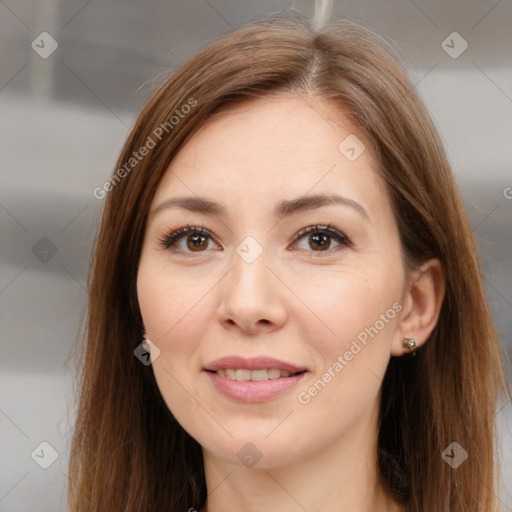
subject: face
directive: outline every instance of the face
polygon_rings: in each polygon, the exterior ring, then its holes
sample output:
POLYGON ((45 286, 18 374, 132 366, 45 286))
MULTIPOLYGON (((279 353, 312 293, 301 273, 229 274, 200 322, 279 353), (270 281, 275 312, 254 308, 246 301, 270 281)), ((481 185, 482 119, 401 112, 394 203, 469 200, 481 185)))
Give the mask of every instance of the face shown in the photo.
POLYGON ((398 232, 387 191, 375 171, 376 163, 368 149, 355 158, 362 148, 354 137, 357 132, 340 113, 333 119, 333 106, 289 96, 277 96, 243 104, 214 117, 194 135, 173 160, 155 194, 148 218, 137 280, 138 299, 147 335, 160 352, 151 365, 163 397, 179 424, 213 456, 241 465, 244 454, 260 456, 259 467, 269 468, 306 457, 367 428, 368 412, 377 408, 381 382, 390 357, 392 343, 396 343, 405 279, 398 232), (204 199, 216 205, 188 202, 188 206, 169 201, 177 198, 204 199), (333 203, 314 196, 339 197, 333 203))

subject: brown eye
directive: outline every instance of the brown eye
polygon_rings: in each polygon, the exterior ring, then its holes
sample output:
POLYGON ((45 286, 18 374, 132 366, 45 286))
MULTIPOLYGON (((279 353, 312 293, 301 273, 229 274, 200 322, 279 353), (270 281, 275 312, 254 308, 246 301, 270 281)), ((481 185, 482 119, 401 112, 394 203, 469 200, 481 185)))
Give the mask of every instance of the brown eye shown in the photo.
POLYGON ((315 250, 321 250, 327 248, 329 248, 330 244, 330 236, 322 233, 321 234, 317 234, 309 236, 310 247, 315 250))
POLYGON ((208 248, 208 243, 211 239, 210 234, 203 228, 187 226, 174 231, 160 239, 160 245, 166 249, 175 248, 184 252, 204 252, 204 250, 208 248), (182 239, 186 239, 186 247, 180 246, 182 239))
POLYGON ((187 240, 187 247, 196 252, 200 251, 202 249, 207 248, 208 244, 207 239, 205 236, 197 234, 192 234, 194 235, 189 235, 186 240, 187 240), (206 245, 205 243, 206 240, 206 245))
POLYGON ((307 239, 308 247, 300 247, 311 252, 322 253, 330 253, 336 250, 341 246, 348 247, 352 245, 349 239, 343 234, 337 230, 329 226, 310 226, 297 234, 296 240, 307 239), (331 248, 333 241, 338 244, 338 247, 331 248))

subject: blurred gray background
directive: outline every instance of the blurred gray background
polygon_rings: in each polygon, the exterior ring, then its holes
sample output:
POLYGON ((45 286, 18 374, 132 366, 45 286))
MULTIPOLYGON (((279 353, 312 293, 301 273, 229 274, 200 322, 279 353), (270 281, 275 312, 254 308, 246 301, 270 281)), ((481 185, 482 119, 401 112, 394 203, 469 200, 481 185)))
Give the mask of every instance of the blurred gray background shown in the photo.
MULTIPOLYGON (((75 367, 67 358, 80 330, 86 303, 85 283, 90 255, 104 203, 93 196, 93 190, 107 180, 136 115, 150 93, 154 82, 217 36, 250 20, 295 9, 312 18, 322 14, 368 24, 396 40, 411 63, 414 84, 429 108, 444 141, 482 251, 488 295, 501 336, 508 377, 512 381, 512 30, 512 1, 370 0, 335 1, 331 13, 323 2, 196 0, 167 2, 0 0, 0 260, 0 512, 38 512, 64 510, 70 434, 73 424, 73 379, 75 367)), ((512 511, 512 405, 503 400, 496 412, 504 474, 503 511, 512 511)))

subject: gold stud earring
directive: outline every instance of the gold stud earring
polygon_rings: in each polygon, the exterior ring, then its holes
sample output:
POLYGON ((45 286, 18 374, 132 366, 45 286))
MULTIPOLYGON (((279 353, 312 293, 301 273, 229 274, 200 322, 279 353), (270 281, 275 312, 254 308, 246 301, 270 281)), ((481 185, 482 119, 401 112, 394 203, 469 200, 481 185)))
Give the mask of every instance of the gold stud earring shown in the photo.
POLYGON ((402 337, 402 343, 405 348, 408 348, 410 353, 414 355, 418 347, 417 347, 415 339, 402 337))

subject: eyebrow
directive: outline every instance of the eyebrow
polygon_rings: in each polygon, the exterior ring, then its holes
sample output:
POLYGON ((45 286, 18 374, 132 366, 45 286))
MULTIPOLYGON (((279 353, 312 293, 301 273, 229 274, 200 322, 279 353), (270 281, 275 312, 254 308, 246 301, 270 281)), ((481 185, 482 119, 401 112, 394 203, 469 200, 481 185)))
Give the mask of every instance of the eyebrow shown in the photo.
MULTIPOLYGON (((314 195, 306 195, 290 200, 284 200, 278 203, 274 209, 274 216, 276 220, 280 220, 285 217, 294 214, 336 204, 346 206, 351 208, 369 220, 369 215, 360 203, 352 199, 334 194, 327 195, 318 194, 314 195)), ((180 207, 193 212, 202 213, 208 215, 223 217, 227 217, 227 210, 223 205, 214 201, 196 196, 194 197, 176 197, 165 200, 150 212, 151 217, 155 215, 161 211, 173 207, 180 207)))

